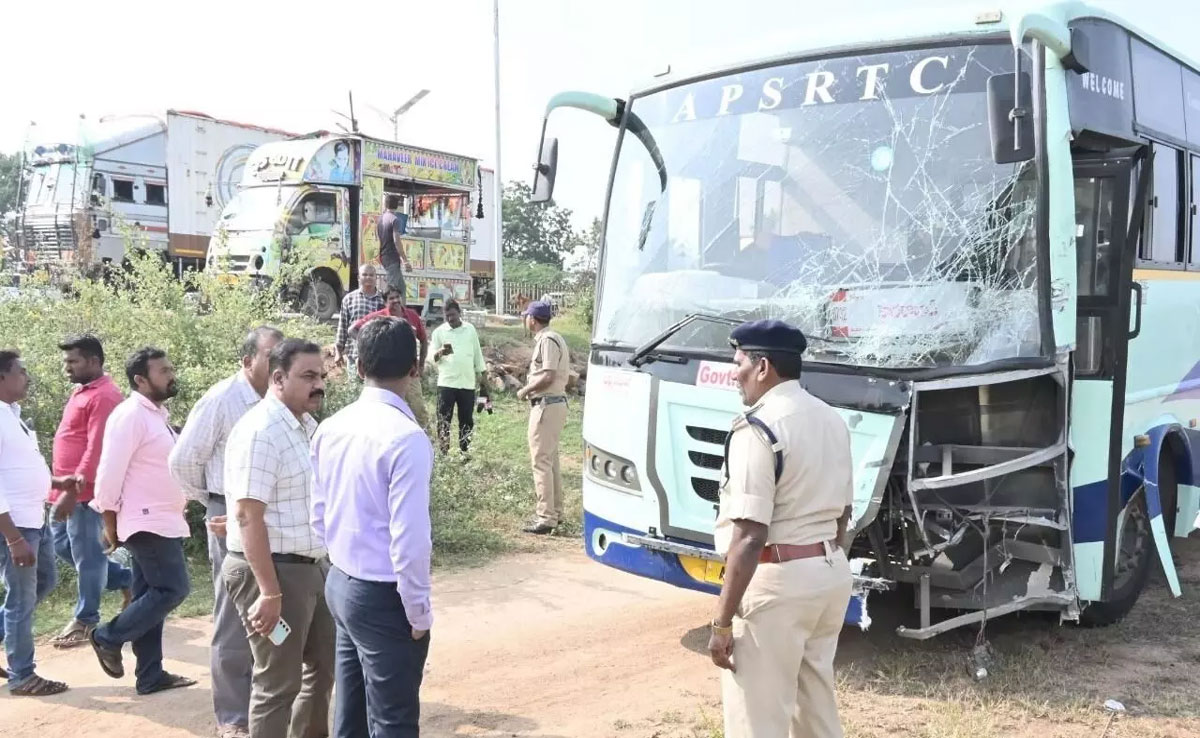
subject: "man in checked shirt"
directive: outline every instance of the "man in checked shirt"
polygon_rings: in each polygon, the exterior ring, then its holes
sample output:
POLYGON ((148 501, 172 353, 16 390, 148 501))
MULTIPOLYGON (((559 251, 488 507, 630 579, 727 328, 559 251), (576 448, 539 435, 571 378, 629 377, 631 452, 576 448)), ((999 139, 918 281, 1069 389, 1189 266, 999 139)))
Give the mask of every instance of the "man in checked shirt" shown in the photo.
POLYGON ((347 293, 342 301, 335 343, 335 358, 339 365, 346 365, 353 376, 356 357, 356 343, 350 336, 351 327, 358 321, 370 313, 382 310, 385 306, 385 298, 377 289, 378 268, 372 262, 360 266, 359 277, 360 288, 347 293))
POLYGON ((252 658, 244 627, 221 579, 221 572, 227 549, 225 536, 227 507, 224 480, 224 465, 227 441, 235 424, 262 399, 268 388, 270 351, 285 337, 277 328, 262 326, 251 331, 242 342, 240 367, 234 374, 210 388, 192 409, 180 437, 169 458, 170 473, 189 498, 205 505, 208 530, 208 548, 215 594, 213 615, 214 623, 210 653, 213 702, 218 738, 246 738, 248 734, 252 658))
POLYGON ((228 552, 222 568, 223 581, 248 630, 254 665, 249 712, 249 735, 266 738, 320 738, 328 734, 329 705, 334 678, 334 625, 324 594, 328 563, 323 546, 309 525, 313 477, 309 445, 317 424, 310 415, 323 405, 325 376, 320 346, 298 339, 284 339, 270 353, 270 387, 264 399, 242 417, 233 428, 227 443, 223 480, 227 499, 234 503, 236 523, 227 527, 228 552))

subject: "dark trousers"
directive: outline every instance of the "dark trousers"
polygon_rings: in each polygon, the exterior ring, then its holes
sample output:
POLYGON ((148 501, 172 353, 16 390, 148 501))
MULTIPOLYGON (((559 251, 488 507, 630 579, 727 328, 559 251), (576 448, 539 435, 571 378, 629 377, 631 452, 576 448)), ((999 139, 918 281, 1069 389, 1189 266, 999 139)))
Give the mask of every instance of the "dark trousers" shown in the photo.
POLYGON ((419 691, 429 647, 429 633, 419 641, 412 640, 411 628, 394 582, 369 582, 353 578, 333 566, 326 582, 326 598, 336 626, 336 677, 334 738, 405 738, 419 736, 419 691))
POLYGON ((443 454, 449 450, 450 426, 456 406, 458 415, 460 450, 464 453, 468 452, 474 424, 475 391, 470 389, 461 389, 438 386, 438 395, 437 411, 438 417, 437 428, 439 447, 443 454))
POLYGON ((124 544, 132 557, 132 602, 124 611, 95 631, 94 638, 101 646, 117 649, 130 642, 136 659, 136 689, 141 694, 157 685, 164 676, 162 643, 163 625, 167 615, 181 604, 188 595, 190 587, 181 538, 167 538, 145 531, 130 536, 124 544))

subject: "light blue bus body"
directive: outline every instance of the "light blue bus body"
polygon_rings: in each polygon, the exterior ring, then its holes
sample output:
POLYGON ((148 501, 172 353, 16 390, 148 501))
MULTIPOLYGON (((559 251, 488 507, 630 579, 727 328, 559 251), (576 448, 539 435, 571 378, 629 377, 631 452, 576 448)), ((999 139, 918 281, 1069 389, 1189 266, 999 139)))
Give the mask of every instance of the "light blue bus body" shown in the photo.
MULTIPOLYGON (((851 432, 855 469, 853 565, 857 584, 846 620, 866 626, 868 592, 900 585, 914 587, 921 623, 900 633, 917 639, 1009 612, 1035 608, 1098 624, 1117 621, 1133 606, 1153 566, 1161 566, 1173 593, 1180 594, 1169 538, 1191 533, 1200 513, 1200 246, 1196 209, 1200 196, 1200 70, 1117 17, 1070 1, 1021 13, 950 11, 935 16, 856 20, 852 30, 807 47, 706 73, 663 78, 624 101, 564 92, 548 106, 590 109, 621 129, 610 178, 583 432, 587 455, 583 484, 585 548, 600 563, 683 587, 717 592, 723 567, 711 544, 725 435, 740 406, 727 341, 729 322, 774 316, 799 325, 810 339, 803 384, 840 411, 851 432)), ((551 188, 557 165, 545 141, 538 177, 551 188)))

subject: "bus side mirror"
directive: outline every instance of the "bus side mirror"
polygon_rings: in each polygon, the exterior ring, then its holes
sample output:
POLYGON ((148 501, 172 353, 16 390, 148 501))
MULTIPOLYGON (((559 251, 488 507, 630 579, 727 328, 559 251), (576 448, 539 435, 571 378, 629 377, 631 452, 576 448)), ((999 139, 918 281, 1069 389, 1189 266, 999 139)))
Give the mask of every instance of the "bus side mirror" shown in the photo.
POLYGON ((991 75, 987 82, 987 107, 993 160, 998 164, 1007 164, 1031 160, 1034 156, 1034 132, 1031 85, 1028 73, 991 75), (1019 78, 1019 97, 1017 88, 1019 78))
POLYGON ((538 161, 535 171, 530 202, 535 203, 548 203, 552 198, 557 168, 558 146, 557 138, 543 138, 538 161))

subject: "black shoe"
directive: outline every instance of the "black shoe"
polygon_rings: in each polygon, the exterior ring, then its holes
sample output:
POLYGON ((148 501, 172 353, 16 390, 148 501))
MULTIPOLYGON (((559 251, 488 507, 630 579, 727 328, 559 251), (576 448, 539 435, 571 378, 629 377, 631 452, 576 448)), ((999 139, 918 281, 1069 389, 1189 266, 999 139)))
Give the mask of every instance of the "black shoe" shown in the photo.
POLYGON ((555 528, 555 526, 545 523, 535 523, 523 528, 523 532, 536 535, 547 535, 553 532, 555 528))
POLYGON ((144 696, 164 691, 180 688, 190 687, 196 684, 196 680, 179 675, 164 672, 162 678, 153 686, 149 688, 136 690, 138 694, 144 696))
POLYGON ((96 631, 94 630, 87 635, 102 669, 110 678, 119 679, 124 676, 124 672, 122 654, 120 649, 112 649, 101 646, 96 640, 96 631))

